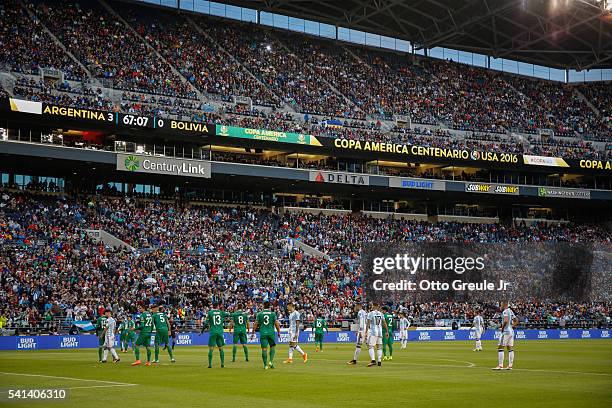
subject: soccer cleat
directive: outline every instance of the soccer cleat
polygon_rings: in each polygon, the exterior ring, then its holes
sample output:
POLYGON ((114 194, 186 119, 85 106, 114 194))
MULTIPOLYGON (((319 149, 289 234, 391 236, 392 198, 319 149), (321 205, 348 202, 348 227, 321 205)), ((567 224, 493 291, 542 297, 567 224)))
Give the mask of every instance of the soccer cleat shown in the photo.
POLYGON ((224 368, 224 365, 223 364, 219 367, 224 368))
POLYGON ((292 364, 293 362, 293 360, 291 359, 286 359, 288 360, 284 360, 283 363, 286 364, 292 364))
POLYGON ((213 367, 209 365, 207 368, 211 369, 213 367))
POLYGON ((130 365, 134 366, 141 365, 141 360, 137 360, 130 365))
POLYGON ((376 366, 376 363, 373 359, 371 362, 367 364, 367 368, 368 367, 376 366))
POLYGON ((106 360, 102 360, 102 363, 106 363, 108 361, 106 360))
POLYGON ((159 362, 159 360, 155 360, 154 359, 153 364, 158 364, 159 362))
POLYGON ((151 366, 151 362, 149 361, 148 360, 145 364, 145 366, 151 366))
POLYGON ((388 360, 393 360, 393 357, 391 356, 389 356, 388 360))
POLYGON ((270 363, 269 361, 268 366, 270 369, 274 369, 275 367, 273 363, 271 361, 270 363))
POLYGON ((175 363, 176 361, 173 357, 171 360, 171 363, 175 363))
POLYGON ((308 354, 306 353, 304 353, 303 358, 303 362, 306 363, 308 362, 308 354))
POLYGON ((114 364, 115 363, 119 363, 120 362, 120 358, 116 358, 118 359, 113 359, 114 364))
POLYGON ((265 365, 267 366, 264 366, 264 369, 267 370, 269 369, 269 366, 265 365))
POLYGON ((499 365, 496 367, 492 368, 492 370, 502 370, 504 369, 503 365, 499 365))
POLYGON ((512 370, 513 369, 512 365, 510 365, 506 367, 505 370, 512 370))
POLYGON ((357 363, 357 361, 356 360, 352 360, 348 362, 347 361, 347 365, 356 365, 357 363))
POLYGON ((381 366, 381 362, 380 361, 376 364, 379 366, 381 366))
POLYGON ((474 348, 473 351, 474 352, 479 351, 479 349, 478 348, 474 348))
POLYGON ((319 347, 317 346, 315 350, 315 352, 319 352, 319 347))

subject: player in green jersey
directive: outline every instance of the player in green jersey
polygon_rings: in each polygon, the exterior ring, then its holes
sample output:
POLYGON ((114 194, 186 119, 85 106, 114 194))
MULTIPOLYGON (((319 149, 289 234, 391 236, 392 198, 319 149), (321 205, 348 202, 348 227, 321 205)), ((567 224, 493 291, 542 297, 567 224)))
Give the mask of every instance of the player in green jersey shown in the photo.
POLYGON ((393 348, 393 334, 395 327, 395 319, 389 308, 385 306, 383 309, 384 313, 384 318, 387 324, 386 327, 383 327, 383 360, 392 360, 393 348), (388 335, 385 334, 388 333, 388 335))
POLYGON ((140 316, 139 320, 140 320, 138 327, 136 329, 140 331, 134 347, 136 361, 132 364, 133 366, 141 364, 139 347, 143 345, 146 349, 147 359, 146 366, 151 366, 151 355, 150 342, 154 326, 152 313, 147 310, 144 305, 140 305, 139 308, 140 316))
POLYGON ((262 358, 264 366, 264 369, 274 368, 273 360, 275 355, 275 348, 276 344, 274 331, 276 330, 280 337, 280 323, 278 322, 276 314, 270 310, 270 302, 266 301, 264 303, 264 309, 258 313, 252 331, 253 337, 258 329, 260 333, 260 341, 262 352, 262 358), (268 360, 268 347, 270 348, 269 355, 269 363, 268 360))
POLYGON ((248 314, 243 309, 243 305, 239 304, 231 315, 231 323, 230 328, 233 332, 232 362, 235 362, 237 350, 237 344, 239 343, 242 345, 245 357, 245 361, 249 361, 248 357, 247 336, 249 325, 248 314))
POLYGON ((127 353, 128 344, 129 342, 130 330, 128 326, 128 322, 127 317, 123 317, 125 318, 122 318, 121 322, 118 327, 118 331, 120 335, 120 344, 121 352, 125 353, 126 351, 127 353))
POLYGON ((103 354, 104 340, 105 342, 104 335, 104 330, 107 324, 107 317, 104 315, 100 315, 97 320, 95 327, 96 335, 98 338, 98 351, 99 363, 101 363, 103 359, 103 354))
POLYGON ((133 348, 135 347, 136 338, 135 327, 135 323, 133 319, 131 314, 128 314, 126 319, 122 323, 120 327, 121 333, 123 337, 123 331, 125 331, 125 335, 122 340, 121 348, 124 353, 127 353, 129 345, 133 348))
POLYGON ((210 335, 208 344, 209 348, 208 357, 208 368, 212 368, 212 361, 214 348, 217 347, 219 350, 221 364, 221 368, 224 368, 224 351, 223 347, 225 343, 223 335, 224 331, 224 323, 228 314, 224 311, 219 310, 219 302, 214 302, 211 310, 207 313, 206 324, 209 328, 209 335, 210 335))
POLYGON ((323 352, 323 344, 324 330, 328 332, 328 328, 327 323, 321 312, 319 312, 313 324, 313 329, 315 333, 315 343, 316 347, 315 352, 323 352))
POLYGON ((160 306, 156 304, 153 308, 153 320, 155 327, 155 337, 154 350, 155 358, 154 363, 159 363, 159 348, 160 344, 163 344, 169 355, 171 363, 174 363, 173 351, 169 341, 170 331, 170 321, 167 315, 162 311, 160 311, 160 306))

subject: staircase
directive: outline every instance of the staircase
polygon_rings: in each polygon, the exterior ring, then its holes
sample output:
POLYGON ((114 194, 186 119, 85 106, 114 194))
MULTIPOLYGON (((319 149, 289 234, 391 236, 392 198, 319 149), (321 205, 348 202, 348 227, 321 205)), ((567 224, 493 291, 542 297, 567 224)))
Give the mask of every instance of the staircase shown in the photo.
POLYGON ((86 229, 85 231, 88 236, 92 238, 96 242, 103 242, 104 244, 114 248, 120 248, 134 252, 136 249, 113 235, 109 233, 104 230, 98 229, 86 229))

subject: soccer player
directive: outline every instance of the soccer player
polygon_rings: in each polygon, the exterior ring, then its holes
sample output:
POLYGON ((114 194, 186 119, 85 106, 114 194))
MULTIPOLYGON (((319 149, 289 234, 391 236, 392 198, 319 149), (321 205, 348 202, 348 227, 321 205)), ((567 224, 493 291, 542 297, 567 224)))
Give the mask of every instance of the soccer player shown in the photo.
POLYGON ((116 339, 117 326, 116 321, 111 315, 111 310, 106 308, 105 312, 106 320, 106 325, 103 331, 104 343, 103 359, 102 362, 106 363, 109 350, 111 354, 114 363, 118 363, 120 359, 114 347, 116 339))
POLYGON ((212 306, 212 308, 208 313, 206 322, 209 328, 209 335, 210 335, 208 344, 209 348, 208 357, 208 368, 212 368, 212 361, 214 348, 217 347, 219 351, 220 360, 221 364, 221 368, 224 368, 224 350, 223 348, 225 344, 223 335, 224 331, 224 326, 225 320, 228 314, 224 311, 220 311, 220 304, 215 301, 212 306))
POLYGON ((409 328, 411 324, 409 320, 407 319, 405 311, 399 314, 401 315, 400 316, 399 324, 401 343, 401 349, 405 349, 407 347, 408 337, 408 328, 409 328))
POLYGON ((239 304, 235 310, 231 315, 231 324, 230 328, 233 332, 232 362, 236 361, 237 346, 238 342, 242 345, 245 358, 245 361, 249 361, 248 355, 247 338, 247 334, 250 327, 249 323, 248 314, 243 309, 243 305, 239 304))
POLYGON ((386 328, 387 329, 383 328, 383 360, 392 360, 393 348, 393 338, 394 334, 393 331, 395 327, 394 318, 393 314, 390 311, 389 307, 386 306, 383 308, 384 312, 384 316, 386 323, 386 328), (388 348, 388 353, 386 352, 388 348))
POLYGON ((355 310, 357 313, 357 322, 356 343, 355 347, 354 358, 346 364, 352 365, 356 365, 360 354, 362 345, 366 339, 365 335, 366 329, 366 325, 367 315, 361 304, 357 303, 355 306, 355 310))
POLYGON ((389 335, 386 321, 383 314, 379 309, 379 306, 376 302, 372 304, 372 310, 367 314, 366 337, 368 340, 368 346, 371 362, 366 366, 371 367, 376 365, 381 366, 382 356, 382 350, 381 348, 384 335, 388 336, 389 335), (375 350, 377 355, 375 356, 375 350))
POLYGON ((294 350, 302 355, 303 361, 305 364, 308 360, 308 355, 301 348, 298 343, 299 341, 300 313, 296 309, 294 303, 290 303, 286 306, 290 314, 289 317, 289 346, 288 359, 283 362, 290 365, 293 361, 293 356, 294 350))
POLYGON ((155 337, 154 350, 155 358, 154 363, 159 363, 159 348, 160 344, 164 344, 164 349, 166 349, 172 363, 176 362, 173 356, 173 349, 169 343, 170 329, 170 322, 168 316, 162 311, 160 311, 160 306, 156 304, 153 308, 153 320, 155 327, 155 337))
POLYGON ((482 351, 481 336, 484 331, 484 320, 480 314, 480 310, 476 308, 475 315, 473 321, 473 327, 475 335, 475 347, 472 351, 482 351))
POLYGON ((126 342, 127 335, 129 331, 126 326, 126 319, 123 319, 119 325, 118 327, 118 331, 120 335, 120 351, 124 353, 124 346, 126 342))
POLYGON ((274 332, 275 328, 279 336, 281 335, 280 326, 276 314, 270 310, 270 301, 265 301, 263 310, 257 314, 255 322, 253 326, 252 335, 255 336, 255 333, 258 329, 260 333, 260 341, 262 352, 262 358, 264 366, 264 369, 273 369, 274 367, 273 361, 275 354, 275 336, 274 332), (267 353, 268 345, 270 349, 269 354, 269 362, 268 359, 268 351, 267 353))
POLYGON ((317 312, 317 317, 314 322, 313 326, 315 333, 315 343, 316 347, 315 352, 323 351, 323 346, 324 330, 328 332, 327 323, 321 312, 317 312))
POLYGON ((125 345, 121 347, 124 349, 124 353, 128 353, 128 347, 131 343, 131 347, 134 348, 136 340, 135 323, 133 319, 131 314, 128 314, 127 319, 124 323, 125 328, 127 329, 127 333, 125 341, 125 345))
POLYGON ((514 357, 513 343, 514 341, 514 326, 518 324, 518 320, 512 310, 511 310, 507 301, 503 301, 500 305, 500 309, 503 310, 500 331, 500 337, 498 345, 498 366, 492 369, 495 370, 503 370, 504 359, 505 357, 504 349, 508 349, 508 358, 509 364, 505 369, 512 370, 514 357))
POLYGON ((103 359, 104 338, 103 333, 107 323, 107 317, 103 314, 97 318, 95 329, 98 340, 98 351, 99 363, 101 363, 103 359))
POLYGON ((153 317, 151 313, 144 305, 140 305, 139 310, 140 314, 139 319, 139 324, 136 329, 140 331, 134 347, 136 361, 131 366, 136 366, 141 364, 140 355, 140 346, 144 346, 146 350, 147 361, 145 365, 150 367, 151 363, 151 351, 150 347, 151 337, 154 328, 153 317))

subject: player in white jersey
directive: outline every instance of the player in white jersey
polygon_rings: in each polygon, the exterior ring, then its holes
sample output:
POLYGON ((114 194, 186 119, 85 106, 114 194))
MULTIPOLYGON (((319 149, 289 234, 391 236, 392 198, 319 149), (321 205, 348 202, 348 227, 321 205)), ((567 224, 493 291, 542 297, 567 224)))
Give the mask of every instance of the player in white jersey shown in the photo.
POLYGON ((399 325, 400 335, 401 345, 401 349, 405 349, 407 347, 408 337, 408 328, 409 328, 411 324, 409 320, 407 319, 406 314, 405 312, 402 312, 398 315, 400 316, 399 325))
POLYGON ((388 337, 389 335, 386 321, 385 321, 383 313, 379 310, 379 306, 377 303, 373 303, 372 308, 373 310, 367 314, 366 334, 371 362, 366 366, 370 367, 376 365, 381 366, 382 356, 383 355, 382 351, 383 329, 384 327, 384 336, 388 337), (376 350, 376 358, 375 355, 375 348, 376 350))
POLYGON ((500 337, 498 345, 498 366, 492 369, 496 370, 500 370, 504 369, 504 358, 505 356, 504 349, 508 349, 508 356, 509 364, 505 369, 511 370, 513 366, 514 354, 513 346, 514 340, 514 327, 519 323, 513 311, 509 307, 508 302, 503 301, 499 306, 502 311, 500 331, 500 337))
POLYGON ((117 353, 114 348, 116 337, 117 327, 117 323, 115 319, 111 316, 111 310, 106 308, 105 313, 107 319, 106 326, 103 332, 104 342, 103 358, 102 362, 106 363, 109 350, 113 358, 113 362, 118 363, 120 359, 117 353))
POLYGON ((289 317, 289 346, 288 359, 283 362, 290 365, 293 361, 293 354, 295 350, 302 355, 303 361, 305 364, 308 360, 308 355, 301 348, 298 343, 299 341, 300 313, 295 309, 295 304, 290 303, 286 306, 290 314, 289 317))
POLYGON ((356 323, 357 324, 356 339, 354 358, 350 361, 346 363, 352 366, 356 364, 360 354, 362 345, 366 339, 366 331, 367 315, 361 304, 355 304, 355 310, 357 314, 357 318, 356 323))
POLYGON ((472 327, 474 332, 475 338, 475 347, 472 351, 482 351, 481 337, 484 331, 484 320, 480 314, 480 310, 476 309, 472 327))

